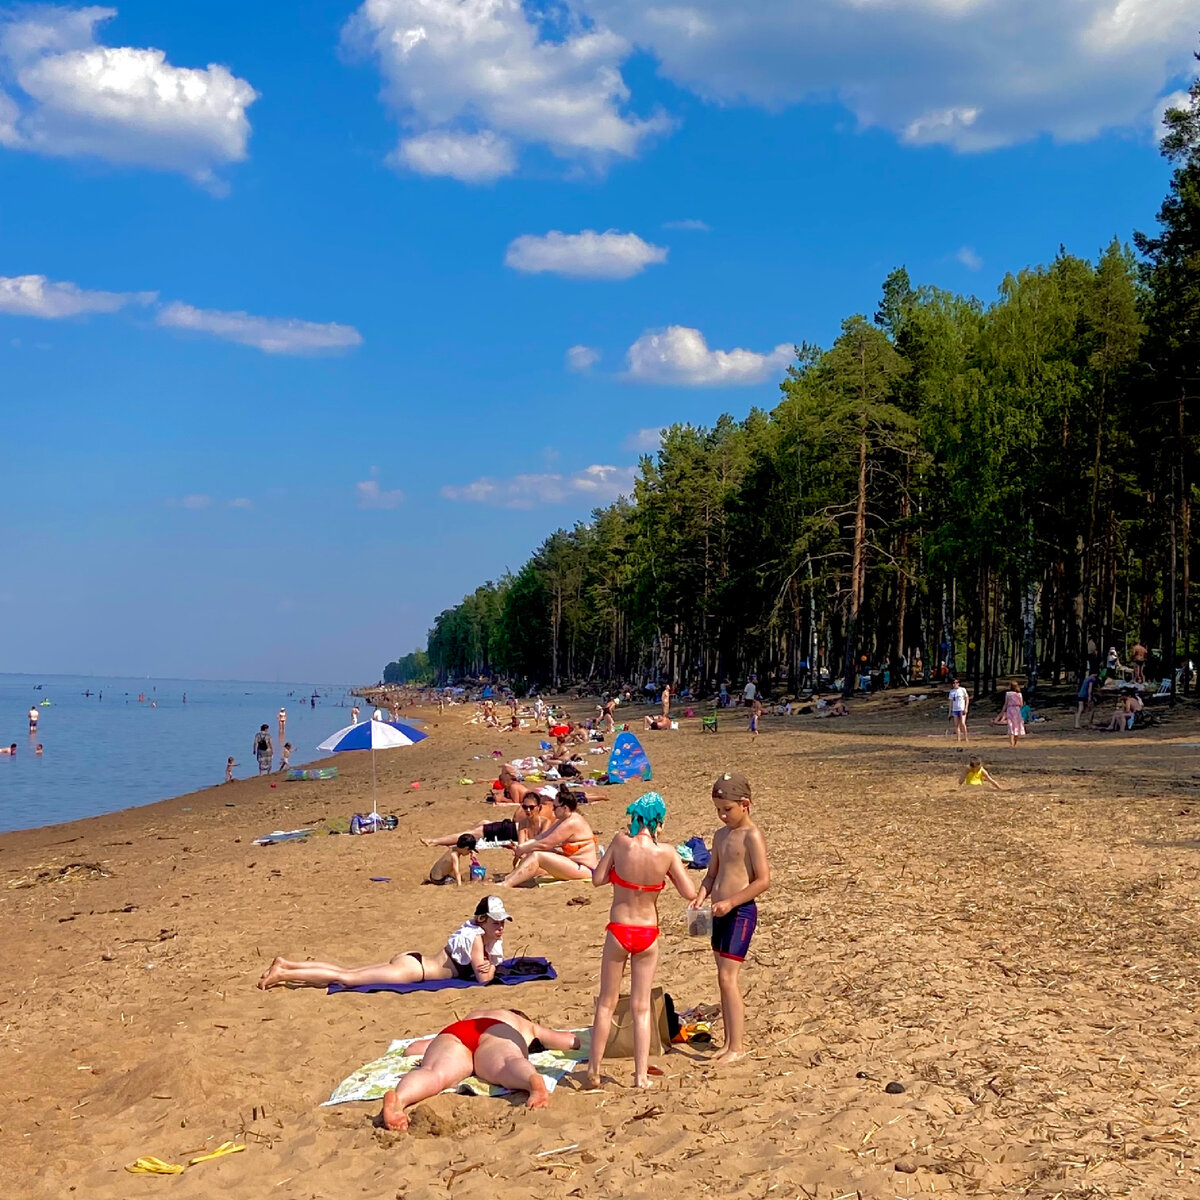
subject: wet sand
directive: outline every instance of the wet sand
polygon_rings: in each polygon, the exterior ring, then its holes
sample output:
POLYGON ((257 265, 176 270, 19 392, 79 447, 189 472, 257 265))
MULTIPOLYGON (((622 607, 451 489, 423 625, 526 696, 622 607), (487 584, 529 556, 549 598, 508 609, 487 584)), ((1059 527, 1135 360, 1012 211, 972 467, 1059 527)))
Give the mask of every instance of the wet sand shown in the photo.
MULTIPOLYGON (((532 753, 539 738, 463 727, 464 710, 425 713, 431 738, 417 747, 378 754, 381 810, 400 815, 397 832, 253 847, 254 836, 370 809, 369 757, 339 755, 337 781, 289 784, 250 780, 101 818, 0 836, 0 1063, 0 1157, 11 1197, 311 1197, 631 1197, 678 1191, 725 1196, 886 1196, 1173 1197, 1200 1194, 1194 1109, 1200 1080, 1196 902, 1200 892, 1200 719, 1183 705, 1163 726, 1129 736, 1076 732, 1062 709, 1014 752, 978 709, 972 722, 983 761, 1008 791, 954 787, 965 758, 943 735, 944 704, 906 705, 893 693, 841 720, 767 717, 755 743, 735 710, 713 737, 686 720, 679 732, 641 734, 669 809, 668 838, 712 834, 711 779, 735 765, 750 776, 775 875, 744 974, 752 1056, 723 1070, 707 1065, 713 1051, 688 1047, 661 1058, 662 1086, 649 1094, 629 1089, 630 1063, 610 1062, 602 1094, 564 1082, 541 1113, 509 1100, 441 1096, 418 1107, 407 1135, 375 1128, 378 1104, 319 1108, 337 1082, 399 1037, 431 1032, 475 1007, 500 1002, 495 991, 326 996, 321 990, 256 990, 255 981, 275 954, 366 964, 410 948, 432 952, 471 911, 483 888, 419 886, 435 854, 416 841, 505 814, 481 802, 493 768, 472 755, 532 753), (122 1168, 144 1154, 177 1163, 232 1138, 247 1151, 197 1166, 176 1178, 133 1177, 122 1168)), ((560 979, 504 992, 504 1000, 562 1028, 589 1024, 609 893, 563 884, 504 895, 517 921, 505 949, 552 957, 560 979)), ((681 1008, 718 999, 707 943, 685 937, 681 900, 668 890, 659 907, 665 937, 659 978, 681 1008)), ((627 785, 585 811, 604 838, 641 789, 627 785)), ((488 868, 505 869, 507 853, 485 852, 488 868)))

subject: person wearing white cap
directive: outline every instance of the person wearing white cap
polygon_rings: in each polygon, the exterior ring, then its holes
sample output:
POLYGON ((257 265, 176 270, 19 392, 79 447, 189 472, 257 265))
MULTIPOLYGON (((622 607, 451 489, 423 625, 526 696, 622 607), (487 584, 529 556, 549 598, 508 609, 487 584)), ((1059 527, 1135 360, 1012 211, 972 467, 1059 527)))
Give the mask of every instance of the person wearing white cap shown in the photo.
POLYGON ((477 905, 474 916, 452 933, 437 954, 426 957, 419 952, 403 952, 386 962, 358 968, 349 968, 318 961, 290 961, 277 956, 256 985, 263 990, 282 985, 320 987, 336 984, 348 988, 385 984, 399 984, 458 978, 485 984, 493 981, 497 966, 503 961, 502 934, 506 923, 513 920, 497 896, 484 896, 477 905))

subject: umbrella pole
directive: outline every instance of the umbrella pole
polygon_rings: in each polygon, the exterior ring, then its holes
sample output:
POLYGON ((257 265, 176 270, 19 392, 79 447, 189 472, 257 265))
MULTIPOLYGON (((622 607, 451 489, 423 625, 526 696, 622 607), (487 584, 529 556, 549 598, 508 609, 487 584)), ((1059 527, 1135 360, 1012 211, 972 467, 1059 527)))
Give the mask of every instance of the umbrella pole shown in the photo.
POLYGON ((372 769, 372 816, 377 817, 379 816, 377 808, 376 787, 376 775, 375 752, 374 745, 371 749, 372 769))

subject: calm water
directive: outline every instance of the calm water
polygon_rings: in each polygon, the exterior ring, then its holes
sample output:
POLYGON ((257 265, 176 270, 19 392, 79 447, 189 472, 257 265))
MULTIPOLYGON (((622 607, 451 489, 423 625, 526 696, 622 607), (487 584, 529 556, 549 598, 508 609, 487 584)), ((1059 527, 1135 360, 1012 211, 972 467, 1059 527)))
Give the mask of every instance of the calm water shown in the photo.
POLYGON ((16 758, 0 756, 0 832, 61 822, 153 802, 223 781, 226 757, 235 755, 237 779, 252 776, 258 772, 251 744, 260 724, 268 723, 278 756, 277 714, 281 705, 288 709, 287 739, 293 745, 293 765, 325 756, 315 746, 350 721, 347 685, 261 683, 10 675, 0 674, 0 745, 18 744, 16 758), (48 698, 52 705, 41 707, 37 738, 28 737, 28 709, 48 698), (43 757, 33 754, 36 741, 44 745, 43 757), (316 708, 310 707, 309 696, 319 692, 316 708))

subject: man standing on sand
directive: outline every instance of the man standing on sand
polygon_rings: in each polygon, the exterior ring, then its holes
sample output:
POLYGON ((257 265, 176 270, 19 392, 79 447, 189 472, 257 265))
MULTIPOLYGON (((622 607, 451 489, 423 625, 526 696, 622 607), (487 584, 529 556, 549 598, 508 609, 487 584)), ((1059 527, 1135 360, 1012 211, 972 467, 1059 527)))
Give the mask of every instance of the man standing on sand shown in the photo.
POLYGON ((671 699, 671 689, 669 683, 664 685, 661 696, 661 707, 662 716, 669 718, 669 714, 671 699))
POLYGON ((268 726, 264 722, 254 740, 253 748, 258 764, 258 771, 260 775, 270 773, 272 769, 273 755, 273 745, 268 726))
POLYGON ((743 691, 743 704, 748 707, 752 705, 757 696, 757 688, 754 675, 751 675, 748 680, 743 691))
POLYGON ((1133 671, 1133 683, 1145 683, 1145 667, 1148 656, 1148 649, 1139 641, 1134 644, 1130 651, 1130 658, 1133 671))
POLYGON ((285 741, 285 735, 287 720, 286 708, 281 706, 278 715, 278 734, 281 744, 285 741))
POLYGON ((31 737, 36 735, 39 717, 39 713, 36 706, 31 706, 28 716, 29 724, 29 733, 31 737))
POLYGON ((969 709, 969 697, 967 692, 956 677, 952 682, 948 697, 950 708, 950 717, 956 740, 967 744, 969 740, 967 729, 967 717, 969 709))

